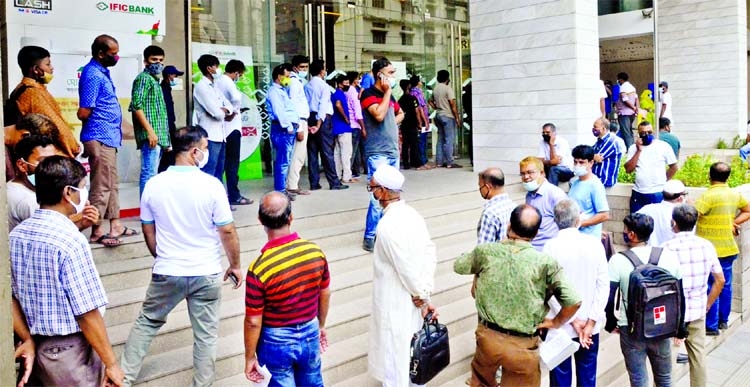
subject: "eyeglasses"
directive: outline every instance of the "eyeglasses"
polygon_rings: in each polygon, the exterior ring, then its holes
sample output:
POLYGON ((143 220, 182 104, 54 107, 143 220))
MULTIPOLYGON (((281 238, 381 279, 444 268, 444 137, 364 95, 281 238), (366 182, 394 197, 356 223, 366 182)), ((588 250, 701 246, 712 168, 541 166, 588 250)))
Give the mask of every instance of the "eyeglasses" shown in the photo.
POLYGON ((368 192, 372 192, 378 189, 382 188, 382 186, 380 185, 373 186, 368 185, 366 188, 368 192))
POLYGON ((36 163, 31 163, 22 158, 21 159, 24 163, 34 167, 36 167, 40 164, 38 162, 36 163))

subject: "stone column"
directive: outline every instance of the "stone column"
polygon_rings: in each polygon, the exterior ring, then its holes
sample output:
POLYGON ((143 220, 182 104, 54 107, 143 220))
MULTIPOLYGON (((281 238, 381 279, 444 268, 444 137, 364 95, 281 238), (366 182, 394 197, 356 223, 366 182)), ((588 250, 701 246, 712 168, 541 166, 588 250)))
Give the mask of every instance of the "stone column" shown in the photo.
POLYGON ((744 138, 746 132, 747 112, 747 25, 745 0, 717 0, 706 2, 695 0, 659 0, 657 14, 660 79, 669 83, 669 89, 673 97, 673 131, 681 140, 683 149, 690 150, 713 148, 720 137, 728 141, 738 134, 744 138))
MULTIPOLYGON (((15 385, 15 369, 13 344, 13 333, 11 315, 11 301, 10 272, 9 248, 8 235, 6 182, 4 177, 0 181, 0 258, 0 290, 0 385, 5 386, 11 386, 15 385)), ((5 147, 0 145, 0 158, 4 159, 5 155, 5 147)), ((4 11, 0 13, 0 20, 6 20, 4 11)), ((0 122, 2 122, 2 111, 0 111, 0 122)), ((0 90, 3 86, 3 83, 0 79, 0 90)), ((4 132, 1 132, 0 138, 4 138, 4 132)), ((0 72, 2 72, 2 63, 0 63, 0 72)))
POLYGON ((475 169, 480 170, 490 166, 500 166, 511 181, 518 181, 518 161, 527 155, 537 156, 538 143, 541 139, 541 127, 546 121, 557 124, 559 135, 567 139, 572 146, 579 143, 593 143, 594 139, 590 131, 591 125, 599 113, 599 63, 597 2, 585 0, 561 0, 541 3, 537 0, 470 0, 471 53, 473 86, 474 161, 475 169))

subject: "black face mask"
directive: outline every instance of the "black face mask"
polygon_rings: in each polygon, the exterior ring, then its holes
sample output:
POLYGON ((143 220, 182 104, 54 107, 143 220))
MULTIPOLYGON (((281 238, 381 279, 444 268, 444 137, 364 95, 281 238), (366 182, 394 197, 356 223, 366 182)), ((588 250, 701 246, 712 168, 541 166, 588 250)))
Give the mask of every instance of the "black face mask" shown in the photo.
POLYGON ((344 92, 348 92, 348 91, 350 88, 350 86, 343 86, 342 88, 344 92))
POLYGON ((105 56, 101 61, 102 65, 106 67, 111 67, 116 65, 119 59, 119 56, 115 55, 105 55, 105 56))
POLYGON ((550 139, 550 135, 542 135, 543 139, 545 143, 549 143, 550 139))

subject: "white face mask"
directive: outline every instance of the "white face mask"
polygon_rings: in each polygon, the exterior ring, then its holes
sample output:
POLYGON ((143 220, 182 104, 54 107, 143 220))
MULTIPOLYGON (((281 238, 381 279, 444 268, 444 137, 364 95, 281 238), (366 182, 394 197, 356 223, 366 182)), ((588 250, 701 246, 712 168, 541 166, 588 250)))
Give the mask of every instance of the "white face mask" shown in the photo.
POLYGON ((198 148, 194 148, 197 150, 203 155, 203 158, 198 162, 197 166, 200 170, 201 169, 208 163, 209 157, 209 152, 208 148, 205 152, 198 148))
POLYGON ((28 175, 27 178, 28 182, 33 186, 35 186, 35 174, 31 175, 28 175))
POLYGON ((573 171, 574 175, 579 177, 587 175, 588 171, 586 166, 574 166, 574 167, 573 171))
POLYGON ((525 190, 529 192, 533 192, 535 191, 540 187, 540 183, 536 180, 534 180, 527 182, 523 182, 523 186, 525 190))
POLYGON ((88 195, 89 193, 87 188, 79 188, 71 186, 67 186, 79 192, 79 196, 80 198, 79 203, 76 204, 69 200, 68 201, 74 208, 76 214, 82 213, 88 199, 88 195))
POLYGON ((306 71, 299 71, 297 74, 299 78, 304 79, 306 79, 308 74, 308 72, 306 71))

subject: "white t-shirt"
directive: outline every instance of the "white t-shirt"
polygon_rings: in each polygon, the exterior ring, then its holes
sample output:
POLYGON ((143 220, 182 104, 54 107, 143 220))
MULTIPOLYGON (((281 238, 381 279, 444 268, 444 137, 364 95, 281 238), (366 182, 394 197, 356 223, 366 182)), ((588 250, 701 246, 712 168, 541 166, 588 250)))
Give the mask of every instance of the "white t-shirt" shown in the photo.
MULTIPOLYGON (((555 154, 561 157, 561 161, 560 165, 568 168, 572 170, 573 166, 573 160, 569 143, 564 138, 557 136, 555 140, 555 154)), ((546 160, 550 160, 550 148, 549 144, 541 140, 539 144, 537 157, 542 158, 546 160)))
MULTIPOLYGON (((666 173, 666 167, 677 162, 677 159, 671 146, 662 140, 654 139, 652 143, 647 146, 643 146, 637 163, 634 190, 640 193, 647 194, 661 192, 663 187, 667 180, 666 173)), ((636 152, 636 145, 632 144, 628 150, 627 161, 630 161, 636 152)))
POLYGON ((230 206, 222 183, 214 177, 201 171, 197 167, 185 166, 172 166, 168 170, 153 177, 146 184, 141 200, 141 221, 145 224, 155 224, 157 256, 153 268, 153 273, 174 276, 201 276, 215 274, 221 272, 221 244, 217 228, 233 222, 230 206))
POLYGON ((671 94, 668 90, 667 92, 664 92, 661 96, 661 103, 662 105, 666 105, 666 107, 662 116, 670 119, 671 122, 672 118, 672 98, 671 94))
POLYGON ((654 219, 654 229, 648 241, 649 245, 659 247, 663 245, 666 242, 674 238, 675 234, 672 229, 671 223, 672 219, 672 214, 675 204, 665 200, 659 203, 648 204, 636 212, 648 215, 654 219))
POLYGON ((11 181, 7 183, 7 197, 8 213, 9 231, 11 231, 19 224, 30 217, 39 206, 37 201, 35 192, 26 187, 25 185, 11 181))

